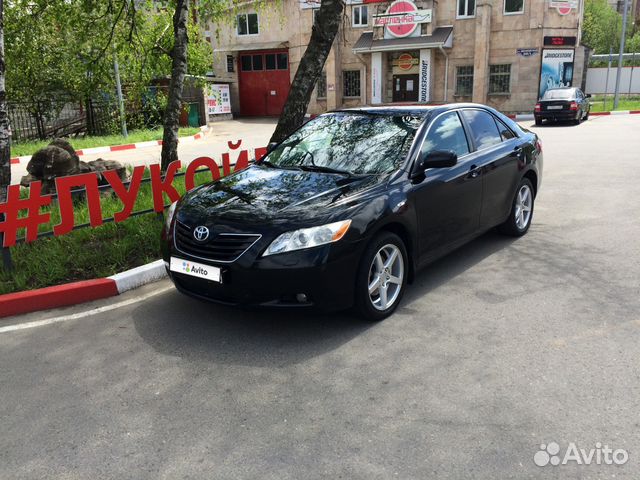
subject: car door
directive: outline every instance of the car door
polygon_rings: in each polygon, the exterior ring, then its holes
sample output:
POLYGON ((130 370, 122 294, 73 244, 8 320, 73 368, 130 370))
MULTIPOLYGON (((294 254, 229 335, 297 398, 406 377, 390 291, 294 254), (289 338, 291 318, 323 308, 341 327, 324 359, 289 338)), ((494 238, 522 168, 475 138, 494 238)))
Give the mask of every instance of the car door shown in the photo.
POLYGON ((480 218, 480 226, 483 230, 488 229, 503 221, 510 211, 513 193, 519 179, 525 153, 526 141, 520 138, 506 125, 487 110, 479 109, 465 109, 461 113, 471 135, 475 149, 474 156, 474 162, 482 171, 483 193, 482 206, 480 218))
POLYGON ((470 158, 470 147, 463 124, 457 111, 447 111, 436 117, 429 126, 421 148, 423 152, 439 150, 451 150, 458 155, 457 165, 449 168, 436 168, 426 169, 424 178, 415 181, 409 194, 413 199, 418 221, 420 260, 424 262, 438 256, 473 235, 478 229, 482 195, 482 181, 479 170, 470 158))

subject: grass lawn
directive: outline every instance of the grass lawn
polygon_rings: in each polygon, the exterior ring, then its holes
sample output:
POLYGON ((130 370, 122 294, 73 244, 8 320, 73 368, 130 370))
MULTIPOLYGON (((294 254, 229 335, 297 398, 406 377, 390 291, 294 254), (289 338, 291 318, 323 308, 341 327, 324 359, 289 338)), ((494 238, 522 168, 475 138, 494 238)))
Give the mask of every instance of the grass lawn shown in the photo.
MULTIPOLYGON (((160 235, 163 220, 161 216, 154 213, 130 218, 120 223, 108 223, 96 228, 83 228, 60 237, 41 238, 31 243, 20 243, 10 249, 15 269, 10 273, 3 270, 0 263, 0 294, 32 289, 61 284, 74 281, 104 277, 156 260, 160 258, 160 235)), ((143 183, 133 212, 152 208, 152 196, 150 183, 143 183)), ((103 218, 108 218, 121 209, 122 204, 116 196, 103 198, 101 203, 103 218)), ((85 202, 78 202, 75 211, 75 225, 89 222, 88 210, 85 202)), ((59 223, 60 217, 57 206, 49 207, 51 214, 51 222, 40 227, 41 232, 51 231, 53 225, 59 223)), ((196 186, 211 180, 210 172, 196 174, 196 186)), ((177 177, 173 184, 181 194, 185 192, 184 177, 177 177)))
MULTIPOLYGON (((130 132, 126 138, 121 135, 91 136, 80 138, 73 138, 69 141, 76 150, 95 147, 119 145, 135 143, 154 140, 161 140, 163 136, 163 128, 151 130, 137 130, 130 132)), ((39 140, 22 143, 16 143, 11 145, 11 157, 31 155, 39 149, 48 145, 51 140, 39 140)), ((200 128, 191 127, 179 128, 179 136, 191 136, 200 132, 200 128)))
MULTIPOLYGON (((613 109, 614 95, 608 95, 606 99, 606 105, 605 107, 604 96, 600 95, 596 96, 595 95, 590 99, 591 103, 591 112, 597 112, 612 111, 613 109)), ((640 96, 620 96, 619 103, 617 110, 640 110, 640 96)))

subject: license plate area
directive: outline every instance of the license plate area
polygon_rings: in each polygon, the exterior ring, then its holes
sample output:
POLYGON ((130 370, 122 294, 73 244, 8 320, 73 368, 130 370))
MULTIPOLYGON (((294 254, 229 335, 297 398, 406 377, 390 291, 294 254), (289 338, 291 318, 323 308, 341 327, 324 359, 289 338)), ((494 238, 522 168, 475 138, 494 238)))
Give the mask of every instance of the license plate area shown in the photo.
POLYGON ((222 283, 221 272, 220 268, 195 262, 176 257, 171 257, 170 262, 170 271, 203 279, 218 283, 222 283))
POLYGON ((559 105, 554 105, 552 106, 548 106, 547 109, 550 110, 562 110, 563 107, 559 105))

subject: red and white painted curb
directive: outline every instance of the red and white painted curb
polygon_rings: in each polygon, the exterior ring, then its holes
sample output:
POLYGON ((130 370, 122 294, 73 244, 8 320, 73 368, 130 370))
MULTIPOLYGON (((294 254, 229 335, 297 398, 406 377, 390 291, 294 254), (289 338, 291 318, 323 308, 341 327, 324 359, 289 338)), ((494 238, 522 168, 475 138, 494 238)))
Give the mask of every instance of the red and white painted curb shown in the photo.
MULTIPOLYGON (((127 150, 140 149, 162 145, 163 141, 161 140, 154 140, 131 144, 99 147, 94 147, 85 149, 77 150, 76 153, 79 156, 97 154, 102 154, 127 150)), ((201 132, 193 136, 183 137, 179 138, 179 143, 191 143, 203 137, 204 133, 208 128, 208 126, 201 126, 200 128, 201 132)), ((11 158, 11 164, 18 164, 22 162, 27 162, 31 159, 31 155, 23 156, 11 158)))
POLYGON ((617 115, 638 114, 640 114, 640 110, 632 110, 628 111, 620 111, 598 112, 590 112, 591 117, 592 116, 596 116, 617 115))
POLYGON ((57 286, 8 294, 0 295, 0 318, 27 313, 73 305, 115 296, 130 290, 161 279, 166 276, 165 264, 163 260, 159 260, 106 278, 75 282, 57 286))

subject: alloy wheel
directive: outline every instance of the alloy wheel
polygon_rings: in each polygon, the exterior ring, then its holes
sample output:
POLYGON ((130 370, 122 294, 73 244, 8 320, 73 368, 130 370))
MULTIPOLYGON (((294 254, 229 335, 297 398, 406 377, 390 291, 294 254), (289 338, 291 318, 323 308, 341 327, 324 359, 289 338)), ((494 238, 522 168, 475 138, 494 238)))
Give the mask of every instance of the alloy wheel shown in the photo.
POLYGON ((404 261, 403 256, 399 248, 393 244, 387 244, 380 248, 374 257, 369 269, 368 284, 369 299, 374 308, 381 311, 389 309, 397 300, 403 286, 404 274, 404 261))
POLYGON ((527 184, 521 186, 516 198, 515 213, 515 222, 518 229, 522 230, 526 228, 529 223, 531 217, 533 202, 533 197, 531 189, 527 184))

